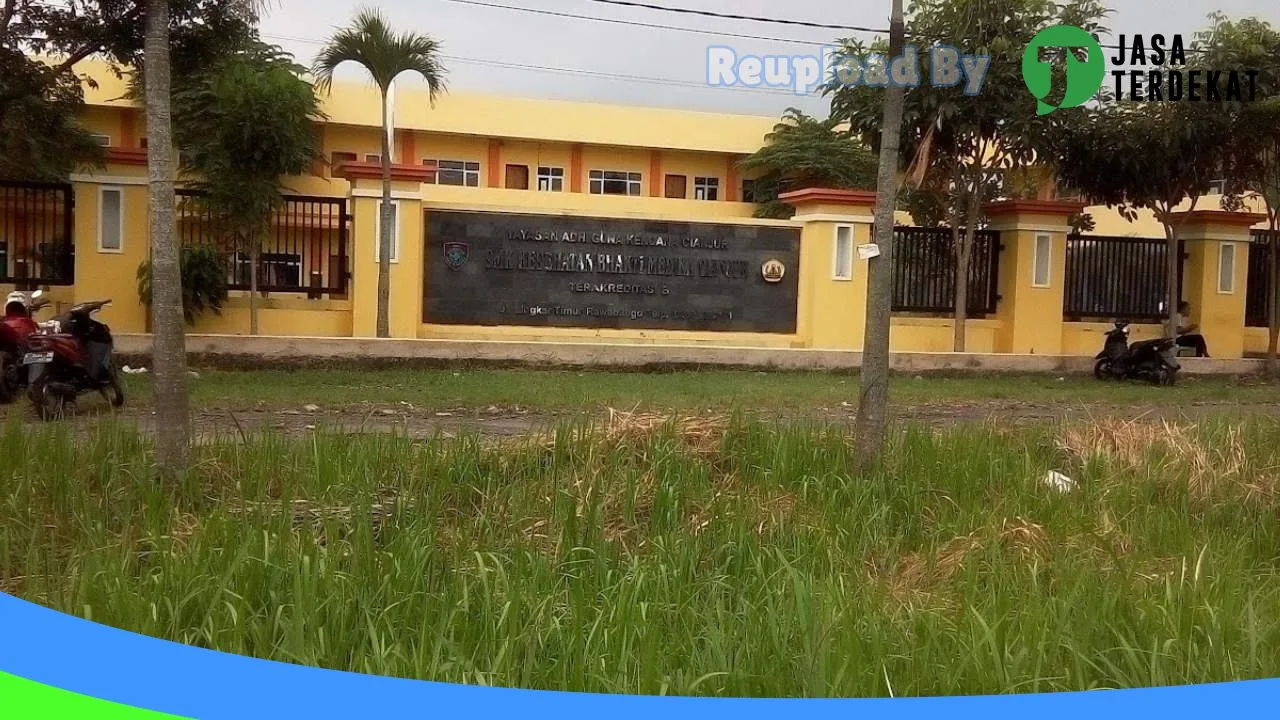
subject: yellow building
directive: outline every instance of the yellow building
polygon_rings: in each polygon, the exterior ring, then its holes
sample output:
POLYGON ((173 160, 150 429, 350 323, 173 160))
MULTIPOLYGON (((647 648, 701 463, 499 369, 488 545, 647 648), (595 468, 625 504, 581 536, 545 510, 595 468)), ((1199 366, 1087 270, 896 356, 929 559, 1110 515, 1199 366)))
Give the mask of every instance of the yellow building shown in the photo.
MULTIPOLYGON (((760 147, 776 118, 449 93, 432 107, 424 91, 400 89, 395 98, 394 170, 395 242, 392 255, 390 322, 393 337, 698 344, 725 346, 860 349, 873 196, 867 193, 814 190, 793 195, 797 216, 786 221, 756 219, 739 161, 760 147)), ((260 333, 264 335, 373 337, 376 323, 380 102, 373 86, 336 85, 323 104, 327 121, 317 129, 327 159, 308 176, 286 179, 290 195, 258 264, 260 333)), ((125 99, 123 84, 100 65, 84 64, 99 85, 88 89, 85 122, 110 150, 108 167, 73 177, 69 189, 0 187, 0 280, 48 286, 58 304, 110 297, 114 302, 102 316, 118 332, 146 332, 148 314, 138 299, 136 272, 148 256, 144 113, 125 99), (54 252, 70 236, 75 252, 54 252)), ((979 316, 965 323, 968 351, 1092 355, 1101 347, 1107 316, 1069 317, 1072 252, 1130 252, 1128 247, 1068 237, 1067 217, 1079 207, 1044 197, 1039 201, 1001 204, 992 209, 992 232, 984 234, 971 304, 979 316)), ((1264 346, 1264 331, 1244 328, 1251 216, 1201 212, 1188 217, 1184 290, 1216 356, 1232 357, 1264 346)), ((899 351, 950 351, 953 337, 944 235, 921 233, 898 262, 901 288, 892 346, 899 351)), ((232 296, 220 316, 202 316, 192 333, 247 334, 249 261, 229 253, 232 296)), ((1105 208, 1090 208, 1100 236, 1163 237, 1150 217, 1131 224, 1105 208)), ((185 243, 220 242, 216 228, 180 197, 179 233, 185 243)), ((1152 324, 1137 326, 1139 336, 1160 331, 1152 324)), ((1211 197, 1197 209, 1217 206, 1211 197)))

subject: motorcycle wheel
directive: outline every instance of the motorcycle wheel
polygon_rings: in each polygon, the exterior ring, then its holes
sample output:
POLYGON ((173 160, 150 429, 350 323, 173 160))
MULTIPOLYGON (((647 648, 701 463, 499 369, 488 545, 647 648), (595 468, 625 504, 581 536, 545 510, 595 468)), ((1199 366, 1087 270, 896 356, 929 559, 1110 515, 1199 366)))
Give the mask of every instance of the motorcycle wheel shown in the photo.
POLYGON ((19 359, 9 352, 0 352, 0 404, 9 404, 16 398, 20 388, 19 377, 20 370, 19 359))
POLYGON ((28 393, 29 399, 36 413, 42 421, 48 421, 60 419, 63 415, 65 410, 65 399, 60 395, 50 390, 48 386, 50 376, 46 374, 38 378, 30 387, 28 393))
POLYGON ((1094 371, 1095 380, 1107 380, 1111 378, 1111 364, 1109 360, 1104 359, 1099 361, 1095 364, 1094 371))
POLYGON ((112 365, 109 370, 108 383, 108 387, 104 388, 100 391, 104 398, 110 403, 113 408, 121 408, 125 403, 125 396, 120 382, 118 373, 112 365))

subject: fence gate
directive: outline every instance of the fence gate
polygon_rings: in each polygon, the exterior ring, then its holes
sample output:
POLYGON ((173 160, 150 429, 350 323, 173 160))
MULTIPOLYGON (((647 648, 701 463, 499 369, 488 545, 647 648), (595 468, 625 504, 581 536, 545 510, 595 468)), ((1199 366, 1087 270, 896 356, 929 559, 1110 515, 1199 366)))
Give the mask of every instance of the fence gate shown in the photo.
MULTIPOLYGON (((1089 318, 1160 322, 1169 316, 1165 307, 1168 246, 1166 239, 1105 236, 1071 235, 1067 241, 1066 275, 1063 317, 1073 322, 1089 318)), ((1180 262, 1178 268, 1179 297, 1182 290, 1184 263, 1180 262)), ((1180 248, 1179 257, 1185 260, 1185 252, 1180 248)))
POLYGON ((1274 234, 1264 230, 1257 230, 1252 233, 1252 242, 1249 249, 1248 275, 1246 293, 1246 326, 1251 327, 1268 327, 1268 307, 1270 287, 1270 279, 1268 269, 1268 261, 1271 251, 1271 238, 1280 235, 1280 231, 1274 234))
POLYGON ((70 184, 58 184, 0 181, 0 283, 13 283, 21 289, 33 289, 40 286, 72 285, 74 281, 73 194, 70 184))
MULTIPOLYGON (((345 298, 349 276, 349 239, 350 219, 345 198, 306 196, 285 196, 283 204, 276 212, 269 235, 262 241, 257 271, 259 292, 294 293, 305 292, 312 299, 327 295, 331 298, 345 298)), ((178 232, 183 245, 216 247, 224 255, 228 270, 228 288, 234 290, 250 290, 253 271, 248 249, 220 224, 196 190, 180 189, 178 193, 178 232)))
MULTIPOLYGON (((955 313, 955 303, 957 260, 952 232, 950 228, 896 227, 894 238, 894 274, 892 311, 920 313, 955 313)), ((979 229, 975 235, 970 265, 968 289, 968 317, 980 317, 995 313, 999 299, 998 270, 1000 249, 999 232, 979 229)))

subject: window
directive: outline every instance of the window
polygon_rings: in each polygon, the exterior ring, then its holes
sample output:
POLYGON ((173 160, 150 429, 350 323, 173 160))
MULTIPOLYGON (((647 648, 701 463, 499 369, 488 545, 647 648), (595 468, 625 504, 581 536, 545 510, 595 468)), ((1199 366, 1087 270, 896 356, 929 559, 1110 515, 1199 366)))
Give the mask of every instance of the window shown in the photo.
POLYGON ((560 167, 552 167, 540 166, 538 169, 538 191, 562 192, 564 181, 564 168, 560 167))
POLYGON ((698 200, 708 200, 713 201, 718 199, 719 183, 719 179, 712 177, 696 177, 694 185, 694 198, 698 200))
POLYGON ((849 226, 837 226, 836 231, 833 265, 833 280, 851 280, 853 271, 853 229, 849 226))
POLYGON ((589 176, 589 193, 594 194, 642 196, 642 174, 637 172, 591 170, 589 176))
POLYGON ((510 189, 518 189, 525 190, 529 189, 529 169, 527 165, 506 165, 506 187, 510 189))
POLYGON ((121 188, 103 187, 99 189, 98 250, 105 253, 119 253, 123 251, 123 231, 124 223, 123 192, 121 188))
POLYGON ((364 162, 368 163, 381 164, 381 154, 366 154, 364 157, 364 162))
POLYGON ((742 181, 741 196, 742 202, 754 203, 759 202, 755 196, 756 185, 757 181, 753 179, 746 179, 742 181))
POLYGON ((1210 182, 1207 195, 1226 195, 1226 179, 1219 179, 1210 182))
POLYGON ((1236 243, 1222 243, 1219 247, 1219 267, 1218 294, 1233 294, 1235 290, 1236 243))
POLYGON ((336 169, 347 163, 356 161, 358 157, 355 153, 334 151, 331 155, 330 163, 332 169, 336 169))
POLYGON ((262 275, 260 279, 261 284, 271 287, 301 288, 301 255, 289 253, 261 253, 260 262, 262 275))
MULTIPOLYGON (((394 263, 398 262, 400 204, 398 201, 391 201, 392 212, 391 223, 391 251, 389 262, 394 263)), ((381 224, 382 214, 380 206, 379 211, 375 216, 374 262, 381 262, 381 224)))
POLYGON ((687 197, 687 177, 683 175, 676 175, 670 174, 665 176, 665 192, 664 194, 666 198, 683 199, 687 197))
POLYGON ((1033 262, 1033 274, 1032 283, 1033 287, 1044 288, 1050 287, 1051 283, 1052 237, 1047 234, 1037 234, 1035 240, 1033 262))
MULTIPOLYGON (((480 164, 475 162, 448 160, 438 160, 436 164, 435 184, 472 187, 478 187, 480 176, 480 164)), ((425 165, 431 161, 424 161, 425 165)))
POLYGON ((90 135, 94 142, 101 146, 106 147, 111 146, 112 140, 110 136, 105 134, 95 134, 90 135))

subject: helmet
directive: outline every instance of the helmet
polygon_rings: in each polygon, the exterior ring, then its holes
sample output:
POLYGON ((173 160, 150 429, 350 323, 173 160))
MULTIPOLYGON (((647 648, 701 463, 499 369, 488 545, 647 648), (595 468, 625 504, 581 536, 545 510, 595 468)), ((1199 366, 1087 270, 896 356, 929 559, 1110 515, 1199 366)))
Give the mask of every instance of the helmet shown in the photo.
POLYGON ((10 292, 6 299, 3 313, 7 316, 14 313, 23 314, 27 312, 30 306, 30 298, 25 292, 19 291, 10 292))

